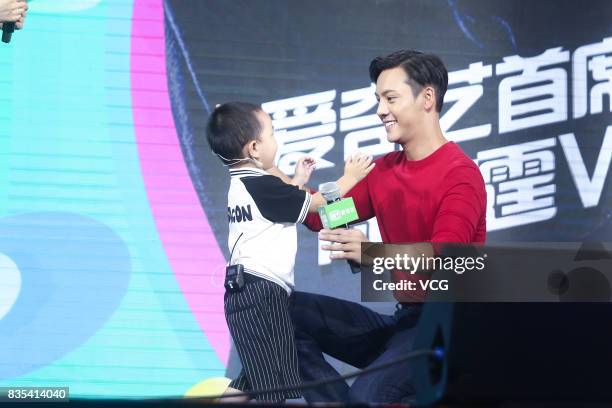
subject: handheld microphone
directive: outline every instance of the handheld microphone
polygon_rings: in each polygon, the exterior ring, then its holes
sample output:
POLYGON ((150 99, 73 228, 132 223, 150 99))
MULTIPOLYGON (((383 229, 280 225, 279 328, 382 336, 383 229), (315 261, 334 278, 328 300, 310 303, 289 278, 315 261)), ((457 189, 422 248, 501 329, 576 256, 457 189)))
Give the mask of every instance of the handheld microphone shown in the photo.
MULTIPOLYGON (((319 191, 328 203, 327 205, 318 209, 319 214, 324 228, 334 229, 340 227, 348 229, 349 223, 358 219, 358 215, 352 198, 341 199, 340 188, 336 182, 323 183, 319 187, 319 191)), ((360 272, 360 264, 351 260, 346 260, 349 264, 352 273, 356 273, 360 272)))
POLYGON ((329 182, 319 185, 319 191, 326 200, 328 204, 341 200, 340 188, 336 182, 329 182))
POLYGON ((13 33, 15 29, 15 22, 6 22, 3 24, 2 31, 2 41, 5 43, 9 43, 11 39, 13 33))

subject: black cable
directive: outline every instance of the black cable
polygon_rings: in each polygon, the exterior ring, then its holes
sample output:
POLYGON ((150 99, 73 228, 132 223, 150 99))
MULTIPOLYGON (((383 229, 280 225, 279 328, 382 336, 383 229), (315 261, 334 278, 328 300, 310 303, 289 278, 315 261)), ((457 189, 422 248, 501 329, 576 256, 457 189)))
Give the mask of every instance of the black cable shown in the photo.
POLYGON ((317 387, 339 381, 348 379, 386 368, 417 357, 432 356, 439 360, 443 360, 444 352, 442 348, 415 350, 388 362, 376 365, 335 378, 330 379, 326 379, 304 383, 298 386, 289 386, 263 389, 247 391, 225 395, 202 397, 193 397, 189 399, 218 399, 243 396, 250 397, 261 394, 278 392, 293 391, 298 391, 317 387))
POLYGON ((231 261, 233 254, 235 248, 239 240, 242 236, 244 233, 245 232, 241 233, 235 242, 232 248, 228 262, 229 263, 231 263, 231 261))

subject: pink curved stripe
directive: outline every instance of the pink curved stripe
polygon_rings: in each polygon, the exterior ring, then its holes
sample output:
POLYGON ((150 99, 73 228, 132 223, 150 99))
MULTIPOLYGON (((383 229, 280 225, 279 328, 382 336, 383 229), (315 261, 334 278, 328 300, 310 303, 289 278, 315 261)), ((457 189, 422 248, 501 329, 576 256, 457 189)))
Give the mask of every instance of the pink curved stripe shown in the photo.
POLYGON ((131 78, 133 117, 143 179, 156 227, 171 267, 192 312, 220 360, 226 365, 229 354, 230 340, 223 312, 223 292, 222 277, 225 261, 190 178, 181 150, 173 120, 167 86, 164 25, 163 0, 134 0, 133 10, 131 44, 131 78))

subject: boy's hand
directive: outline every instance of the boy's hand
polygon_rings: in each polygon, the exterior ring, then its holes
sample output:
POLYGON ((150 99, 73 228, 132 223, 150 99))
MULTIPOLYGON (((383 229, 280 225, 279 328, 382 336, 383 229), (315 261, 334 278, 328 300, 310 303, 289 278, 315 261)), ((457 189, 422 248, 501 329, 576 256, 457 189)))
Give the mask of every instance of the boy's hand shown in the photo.
POLYGON ((360 153, 354 155, 347 158, 345 164, 344 175, 352 179, 356 182, 358 182, 367 176, 372 169, 373 169, 376 164, 371 161, 373 160, 371 156, 366 156, 360 153))
POLYGON ((311 157, 304 157, 300 158, 296 164, 295 173, 291 184, 302 187, 307 184, 313 171, 315 170, 316 166, 315 160, 311 157))

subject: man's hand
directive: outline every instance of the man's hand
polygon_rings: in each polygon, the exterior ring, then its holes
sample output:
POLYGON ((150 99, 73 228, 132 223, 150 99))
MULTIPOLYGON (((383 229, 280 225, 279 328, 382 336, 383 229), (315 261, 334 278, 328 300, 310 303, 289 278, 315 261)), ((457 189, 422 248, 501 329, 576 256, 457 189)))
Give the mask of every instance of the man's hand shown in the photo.
POLYGON ((17 22, 24 17, 27 9, 27 3, 23 0, 0 0, 0 22, 17 22))
POLYGON ((361 263, 361 242, 369 242, 367 238, 361 230, 355 229, 340 229, 328 230, 324 229, 319 232, 319 239, 322 241, 330 241, 333 243, 320 246, 323 250, 342 251, 333 253, 329 256, 333 259, 346 259, 361 263))

